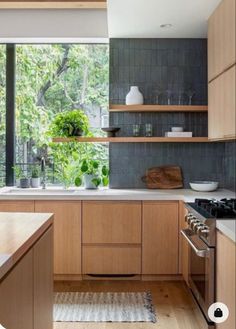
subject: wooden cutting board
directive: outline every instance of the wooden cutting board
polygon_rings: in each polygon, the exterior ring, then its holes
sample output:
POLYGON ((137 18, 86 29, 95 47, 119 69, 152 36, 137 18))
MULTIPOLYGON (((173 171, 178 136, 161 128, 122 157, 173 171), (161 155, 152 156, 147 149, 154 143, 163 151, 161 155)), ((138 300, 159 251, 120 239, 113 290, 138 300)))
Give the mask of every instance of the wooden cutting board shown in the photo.
POLYGON ((152 189, 169 189, 182 188, 183 186, 183 180, 181 170, 182 169, 178 166, 159 166, 161 167, 156 167, 150 168, 147 170, 146 174, 143 178, 142 176, 142 181, 146 183, 147 188, 152 189))

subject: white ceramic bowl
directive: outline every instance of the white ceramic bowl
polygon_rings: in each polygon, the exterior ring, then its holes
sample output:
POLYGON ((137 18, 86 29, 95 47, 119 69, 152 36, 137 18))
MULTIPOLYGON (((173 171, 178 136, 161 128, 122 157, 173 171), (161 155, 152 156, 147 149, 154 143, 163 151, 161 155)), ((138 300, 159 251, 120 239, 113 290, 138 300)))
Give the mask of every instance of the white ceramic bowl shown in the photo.
POLYGON ((171 131, 174 132, 183 132, 183 127, 171 127, 171 131))
POLYGON ((208 192, 213 191, 217 189, 219 184, 218 182, 206 181, 195 181, 190 183, 189 183, 191 188, 196 191, 204 192, 208 192))

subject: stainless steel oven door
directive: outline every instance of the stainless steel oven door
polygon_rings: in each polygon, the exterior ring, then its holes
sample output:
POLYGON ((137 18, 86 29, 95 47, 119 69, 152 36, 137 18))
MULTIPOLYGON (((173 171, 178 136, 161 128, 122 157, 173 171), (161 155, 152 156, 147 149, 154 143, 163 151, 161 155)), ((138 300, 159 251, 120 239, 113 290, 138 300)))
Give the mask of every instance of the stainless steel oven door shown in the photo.
POLYGON ((208 309, 211 304, 215 302, 215 248, 209 248, 201 239, 198 235, 192 233, 192 230, 186 229, 181 231, 182 234, 188 242, 190 246, 189 257, 189 284, 192 291, 198 303, 208 322, 211 323, 211 322, 208 316, 208 309))

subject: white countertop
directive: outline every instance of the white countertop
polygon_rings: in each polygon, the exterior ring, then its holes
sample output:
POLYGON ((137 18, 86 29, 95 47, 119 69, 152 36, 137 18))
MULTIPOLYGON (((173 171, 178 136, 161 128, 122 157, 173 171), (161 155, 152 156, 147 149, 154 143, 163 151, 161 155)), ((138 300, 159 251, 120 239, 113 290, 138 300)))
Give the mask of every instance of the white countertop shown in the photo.
POLYGON ((147 189, 106 189, 108 188, 93 190, 88 190, 80 188, 65 190, 63 188, 54 186, 52 187, 48 187, 45 191, 41 188, 37 189, 31 188, 27 189, 23 189, 12 187, 5 187, 0 189, 0 200, 129 200, 133 201, 138 200, 181 200, 187 202, 193 202, 195 198, 206 198, 210 199, 213 198, 217 199, 226 198, 235 198, 235 193, 225 189, 219 189, 214 192, 197 192, 190 189, 153 190, 147 189))
MULTIPOLYGON (((195 198, 219 199, 226 198, 234 198, 236 197, 234 192, 224 189, 219 189, 213 192, 197 192, 190 189, 155 190, 145 189, 107 189, 107 188, 95 190, 88 190, 80 188, 65 190, 60 187, 52 186, 43 191, 42 188, 36 189, 22 189, 10 187, 5 187, 0 189, 0 201, 3 200, 108 200, 123 200, 132 201, 141 200, 145 201, 160 200, 180 200, 186 202, 193 202, 195 198)), ((217 220, 217 228, 230 238, 235 241, 236 231, 234 220, 217 220)))
POLYGON ((232 219, 224 219, 222 220, 217 220, 216 222, 216 226, 219 231, 220 231, 229 238, 233 241, 236 242, 236 220, 232 219))

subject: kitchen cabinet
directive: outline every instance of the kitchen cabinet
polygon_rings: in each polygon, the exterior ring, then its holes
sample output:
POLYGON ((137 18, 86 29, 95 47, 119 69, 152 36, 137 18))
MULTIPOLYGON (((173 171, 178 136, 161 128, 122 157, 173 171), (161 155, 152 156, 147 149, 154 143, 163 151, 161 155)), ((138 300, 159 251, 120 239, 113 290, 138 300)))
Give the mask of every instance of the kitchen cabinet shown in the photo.
POLYGON ((0 201, 0 212, 34 212, 34 201, 29 201, 19 200, 15 201, 9 200, 3 200, 5 201, 0 201))
POLYGON ((209 19, 208 24, 208 82, 215 78, 231 66, 236 63, 235 48, 235 41, 236 37, 235 32, 235 0, 223 0, 214 12, 209 19))
POLYGON ((83 247, 83 274, 94 274, 101 275, 99 274, 108 275, 127 275, 132 274, 137 275, 141 273, 141 247, 135 246, 120 245, 115 247, 108 245, 98 245, 94 246, 87 246, 83 247))
POLYGON ((82 233, 83 243, 94 243, 98 244, 111 243, 111 244, 118 243, 125 243, 132 244, 141 243, 141 202, 98 201, 89 201, 87 202, 83 202, 83 235, 82 233))
POLYGON ((90 274, 99 275, 114 275, 141 274, 141 225, 142 219, 141 206, 141 202, 123 201, 84 201, 82 207, 83 211, 82 228, 82 267, 84 275, 90 274))
POLYGON ((178 241, 179 228, 178 219, 178 202, 150 202, 143 202, 143 232, 142 255, 142 274, 146 275, 171 274, 178 274, 178 254, 179 250, 178 241))
POLYGON ((227 320, 223 323, 217 325, 217 329, 231 329, 235 328, 235 323, 236 319, 235 314, 236 287, 235 283, 236 269, 236 244, 222 233, 217 230, 216 241, 216 301, 221 302, 227 305, 229 309, 229 316, 227 320))
POLYGON ((81 201, 35 201, 35 212, 39 212, 54 213, 54 274, 59 275, 81 275, 81 201))
POLYGON ((33 291, 34 289, 34 329, 52 329, 53 317, 52 311, 53 299, 53 229, 51 228, 43 235, 35 245, 33 249, 33 262, 34 284, 33 291))
POLYGON ((235 129, 236 119, 235 114, 236 110, 235 105, 235 90, 236 86, 235 81, 236 69, 235 65, 211 82, 209 84, 209 104, 208 119, 209 139, 214 140, 224 140, 231 139, 236 137, 236 133, 235 129))
POLYGON ((52 329, 53 325, 52 312, 53 314, 53 268, 52 255, 53 231, 50 227, 31 248, 26 253, 6 275, 0 280, 0 323, 6 328, 17 329, 21 328, 28 329, 52 329))
POLYGON ((14 329, 24 328, 25 329, 33 329, 33 311, 32 307, 33 303, 33 274, 32 270, 33 260, 33 252, 32 250, 28 252, 0 284, 0 322, 4 327, 14 329))

